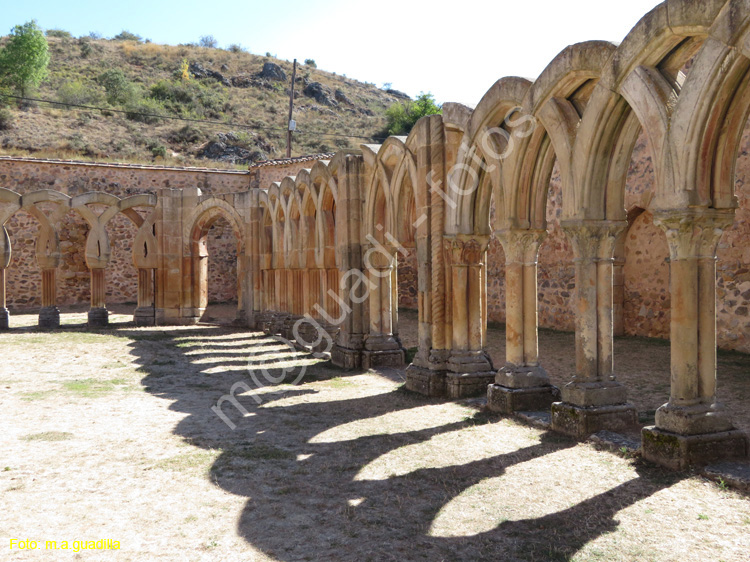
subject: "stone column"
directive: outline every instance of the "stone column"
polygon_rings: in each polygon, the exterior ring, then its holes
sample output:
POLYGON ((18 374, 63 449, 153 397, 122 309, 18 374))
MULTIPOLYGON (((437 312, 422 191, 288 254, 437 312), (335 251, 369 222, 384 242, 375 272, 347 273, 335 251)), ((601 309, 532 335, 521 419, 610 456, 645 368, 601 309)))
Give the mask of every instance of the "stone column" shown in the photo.
POLYGON ((457 398, 486 392, 487 386, 496 378, 491 359, 485 350, 486 278, 486 266, 485 262, 489 236, 470 235, 445 236, 446 259, 450 261, 452 301, 452 333, 451 352, 448 362, 448 371, 446 377, 446 393, 449 398, 457 398))
POLYGON ((138 302, 134 317, 137 326, 151 326, 155 325, 154 290, 154 270, 149 268, 138 268, 138 302))
POLYGON ((546 371, 540 366, 538 354, 537 260, 539 248, 547 234, 544 230, 511 229, 496 233, 502 244, 506 259, 506 281, 505 286, 506 308, 506 366, 498 372, 493 385, 488 386, 488 407, 492 410, 508 414, 518 411, 533 411, 548 410, 559 395, 559 391, 551 385, 546 371))
POLYGON ((383 366, 400 367, 404 365, 405 359, 405 352, 399 338, 394 332, 394 309, 399 305, 394 300, 394 282, 396 282, 396 265, 395 248, 379 245, 368 247, 365 252, 363 261, 367 269, 367 276, 370 288, 369 299, 369 332, 364 343, 364 350, 362 356, 362 368, 367 369, 383 366))
POLYGON ((616 381, 613 368, 613 254, 617 237, 626 227, 626 221, 607 221, 580 220, 564 222, 562 226, 572 243, 575 256, 576 282, 576 372, 572 381, 562 388, 562 401, 552 405, 552 429, 578 438, 582 438, 601 430, 620 431, 636 425, 636 412, 634 407, 627 402, 626 388, 616 381))
POLYGON ((6 268, 0 268, 0 330, 5 330, 9 329, 9 312, 7 308, 6 283, 6 268))
POLYGON ((6 281, 6 268, 10 265, 11 257, 11 246, 9 237, 5 227, 0 226, 0 330, 5 330, 9 329, 9 312, 7 308, 6 281))
POLYGON ((39 314, 38 324, 39 328, 46 329, 52 329, 60 327, 60 312, 56 305, 56 267, 49 267, 42 269, 42 307, 39 314))
POLYGON ((106 292, 105 273, 105 268, 90 268, 91 276, 91 307, 88 313, 88 325, 94 327, 102 327, 108 325, 108 312, 106 308, 105 296, 106 292))
POLYGON ((645 458, 672 468, 680 469, 728 458, 745 458, 748 454, 748 441, 744 433, 735 429, 728 415, 716 400, 716 373, 717 369, 716 338, 716 250, 723 231, 733 224, 734 210, 695 209, 684 211, 655 213, 655 223, 665 231, 670 251, 671 331, 671 390, 669 402, 656 411, 656 427, 643 429, 643 454, 645 458))

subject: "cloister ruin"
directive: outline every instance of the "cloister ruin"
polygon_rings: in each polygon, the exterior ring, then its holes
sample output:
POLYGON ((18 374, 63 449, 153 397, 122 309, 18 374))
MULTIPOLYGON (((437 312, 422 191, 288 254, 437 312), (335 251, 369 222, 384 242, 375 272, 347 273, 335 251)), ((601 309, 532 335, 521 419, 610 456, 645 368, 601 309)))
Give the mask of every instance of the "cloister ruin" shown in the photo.
MULTIPOLYGON (((49 162, 9 158, 0 159, 0 224, 8 226, 19 211, 39 222, 32 250, 41 274, 39 327, 59 326, 57 291, 64 217, 75 213, 86 223, 86 238, 78 243, 89 271, 92 327, 107 324, 106 275, 112 253, 107 226, 115 220, 129 221, 129 247, 137 274, 136 323, 144 325, 197 323, 209 301, 207 240, 211 226, 220 219, 229 223, 236 244, 238 317, 247 327, 281 335, 312 351, 329 351, 334 364, 351 369, 404 366, 406 355, 398 334, 399 260, 411 259, 416 267, 416 306, 419 316, 419 348, 407 371, 407 389, 426 395, 459 398, 487 392, 489 408, 502 412, 551 409, 553 430, 581 438, 603 429, 618 431, 636 424, 636 414, 615 374, 612 339, 622 322, 622 272, 627 230, 644 211, 664 233, 669 255, 669 335, 671 343, 671 397, 657 412, 655 426, 643 429, 643 457, 673 468, 748 455, 748 440, 717 404, 717 254, 721 242, 742 254, 749 235, 745 210, 738 201, 737 162, 750 113, 750 3, 737 0, 666 0, 643 18, 619 46, 604 41, 581 42, 562 51, 535 81, 514 77, 497 80, 474 109, 446 102, 442 114, 422 118, 409 135, 312 161, 289 161, 286 177, 254 185, 252 173, 49 162), (576 372, 560 391, 550 385, 537 344, 539 317, 538 256, 554 217, 565 234, 557 239, 572 248, 576 290, 570 290, 576 339, 576 372), (491 358, 484 348, 489 313, 487 248, 500 243, 504 257, 506 358, 491 358), (654 178, 641 192, 626 189, 634 148, 646 139, 654 178), (557 177, 561 202, 550 202, 552 175, 557 177)), ((11 262, 11 238, 6 227, 0 240, 1 327, 9 326, 5 281, 11 262)), ((727 278, 740 276, 750 260, 742 256, 727 278)), ((737 348, 748 352, 746 333, 735 337, 737 348)), ((746 324, 729 325, 726 330, 744 332, 746 324)))

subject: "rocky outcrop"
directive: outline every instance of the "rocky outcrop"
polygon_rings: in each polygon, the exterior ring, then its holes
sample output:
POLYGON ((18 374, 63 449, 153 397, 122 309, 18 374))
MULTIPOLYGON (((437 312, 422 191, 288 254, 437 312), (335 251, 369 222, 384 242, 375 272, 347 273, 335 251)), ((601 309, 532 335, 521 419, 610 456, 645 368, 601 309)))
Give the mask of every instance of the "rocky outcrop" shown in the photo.
POLYGON ((333 97, 333 93, 330 88, 327 87, 318 82, 310 82, 304 87, 303 94, 306 96, 312 98, 320 104, 332 107, 338 106, 338 102, 333 97))
POLYGON ((236 164, 250 164, 268 159, 268 153, 273 152, 274 147, 268 143, 261 137, 255 137, 254 142, 254 146, 244 146, 240 144, 241 140, 235 133, 217 133, 217 138, 204 144, 198 149, 197 156, 217 161, 228 162, 236 164))
POLYGON ((219 72, 208 69, 199 63, 194 62, 189 64, 189 70, 197 79, 211 78, 219 82, 228 87, 233 86, 229 79, 219 72))
POLYGON ((263 68, 257 76, 262 79, 280 81, 287 81, 287 76, 284 70, 277 64, 269 62, 263 64, 263 68))

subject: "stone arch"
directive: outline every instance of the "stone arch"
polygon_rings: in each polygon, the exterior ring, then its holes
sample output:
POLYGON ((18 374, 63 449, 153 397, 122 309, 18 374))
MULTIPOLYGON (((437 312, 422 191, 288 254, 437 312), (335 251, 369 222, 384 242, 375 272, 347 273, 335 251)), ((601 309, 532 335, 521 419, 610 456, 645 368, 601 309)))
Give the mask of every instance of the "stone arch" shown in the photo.
MULTIPOLYGON (((220 218, 225 219, 230 225, 237 242, 237 257, 243 255, 245 246, 243 220, 237 211, 224 200, 213 197, 209 197, 198 204, 184 225, 185 252, 189 262, 189 276, 183 286, 190 297, 192 312, 191 317, 197 320, 204 316, 208 303, 208 255, 207 240, 209 229, 220 218)), ((241 284, 238 284, 238 313, 242 303, 241 284)))

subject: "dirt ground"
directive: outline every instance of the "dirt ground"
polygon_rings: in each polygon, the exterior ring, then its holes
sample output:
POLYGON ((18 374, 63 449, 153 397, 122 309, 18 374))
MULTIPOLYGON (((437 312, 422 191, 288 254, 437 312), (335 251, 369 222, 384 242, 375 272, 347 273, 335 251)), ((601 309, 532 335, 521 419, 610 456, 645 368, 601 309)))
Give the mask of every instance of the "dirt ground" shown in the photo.
MULTIPOLYGON (((673 473, 478 410, 474 402, 429 400, 403 391, 403 371, 347 373, 293 351, 272 338, 226 326, 134 328, 125 314, 112 314, 113 327, 89 333, 75 325, 85 322, 85 312, 64 315, 65 328, 49 334, 22 327, 35 324, 35 315, 13 316, 14 330, 0 335, 3 357, 0 373, 0 553, 7 560, 323 560, 450 560, 535 561, 562 560, 747 561, 750 550, 750 498, 695 475, 673 473), (45 551, 45 541, 84 541, 101 539, 118 540, 120 551, 45 551), (211 409, 239 381, 247 386, 239 399, 246 415, 224 402, 222 410, 234 430, 211 409), (38 550, 10 550, 10 539, 39 540, 38 550), (305 372, 298 384, 292 384, 304 366, 305 372)), ((645 421, 669 394, 669 347, 663 342, 627 338, 616 341, 618 372, 645 421)), ((749 356, 721 353, 719 367, 721 396, 740 427, 748 430, 749 356)), ((564 384, 573 372, 573 334, 541 333, 540 346, 544 364, 556 384, 564 384)), ((401 314, 401 335, 407 347, 416 345, 416 319, 414 313, 401 314)), ((498 364, 503 355, 503 332, 490 330, 490 348, 498 364)))

